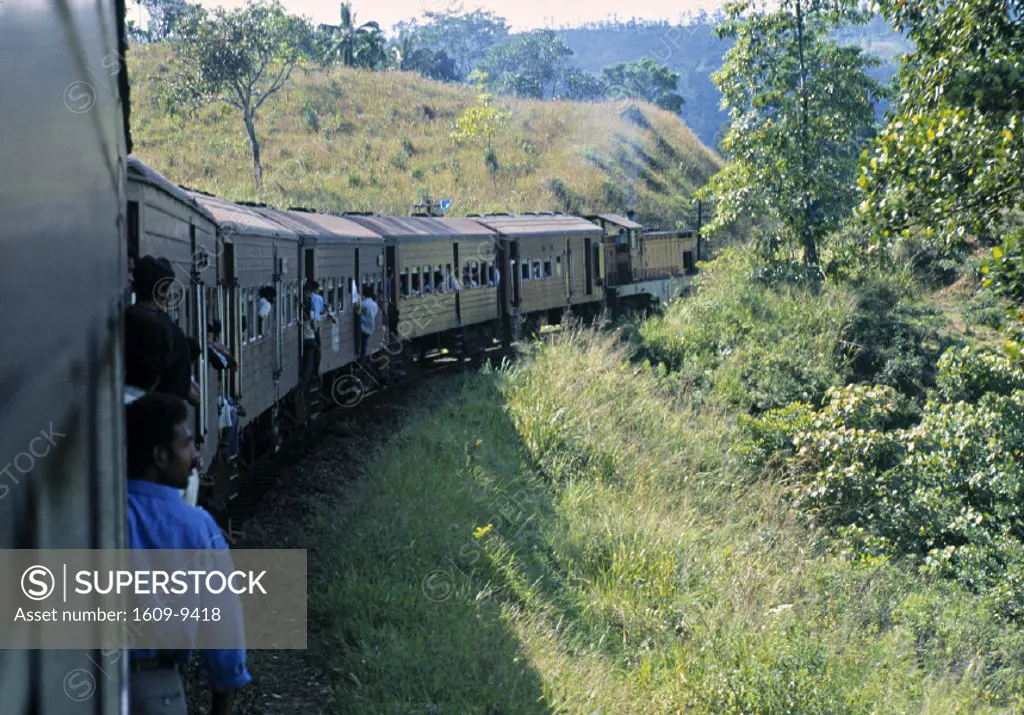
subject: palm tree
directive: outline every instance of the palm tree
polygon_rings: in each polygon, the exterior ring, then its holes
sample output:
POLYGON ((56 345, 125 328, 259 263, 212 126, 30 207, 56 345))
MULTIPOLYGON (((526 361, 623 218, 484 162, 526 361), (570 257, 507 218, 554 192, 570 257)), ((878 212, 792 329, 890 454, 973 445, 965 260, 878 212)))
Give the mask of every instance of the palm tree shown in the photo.
POLYGON ((325 58, 328 62, 339 61, 343 66, 350 67, 355 65, 361 54, 366 55, 365 46, 369 37, 375 38, 369 40, 371 50, 384 39, 378 22, 369 22, 357 27, 355 23, 355 16, 348 2, 341 2, 340 7, 340 25, 325 25, 320 28, 328 33, 326 54, 325 58))

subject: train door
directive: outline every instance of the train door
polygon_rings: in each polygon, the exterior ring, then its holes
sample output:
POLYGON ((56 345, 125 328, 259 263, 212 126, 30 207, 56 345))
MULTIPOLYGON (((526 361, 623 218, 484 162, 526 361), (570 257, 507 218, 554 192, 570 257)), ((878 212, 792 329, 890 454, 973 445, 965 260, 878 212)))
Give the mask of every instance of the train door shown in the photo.
MULTIPOLYGON (((274 382, 278 381, 283 372, 283 357, 284 327, 281 310, 273 310, 274 360, 274 382)), ((272 278, 275 295, 281 296, 282 289, 283 257, 279 256, 277 243, 273 247, 273 262, 274 270, 272 278)), ((307 251, 307 260, 311 252, 307 251)))
POLYGON ((563 278, 564 284, 564 293, 567 300, 572 295, 572 279, 573 273, 571 267, 571 239, 566 238, 564 243, 563 260, 566 266, 566 270, 563 278))
MULTIPOLYGON (((456 276, 460 275, 459 252, 458 247, 458 242, 453 242, 453 263, 455 274, 456 276)), ((461 291, 457 291, 455 294, 455 306, 456 324, 461 324, 461 291)))
POLYGON ((228 347, 236 361, 237 369, 231 373, 230 381, 224 394, 230 394, 237 406, 242 390, 243 355, 241 329, 241 314, 240 310, 241 294, 236 277, 235 252, 233 243, 224 243, 223 272, 223 286, 225 304, 224 311, 225 318, 222 326, 224 338, 228 347))
POLYGON ((520 260, 518 240, 513 240, 509 242, 509 272, 511 279, 511 307, 518 308, 521 302, 522 282, 521 271, 519 265, 520 260))
POLYGON ((497 275, 496 308, 496 316, 501 317, 504 312, 504 308, 506 304, 506 295, 509 289, 508 277, 507 273, 508 263, 506 256, 505 243, 499 240, 495 240, 494 269, 497 275))
POLYGON ((195 225, 190 222, 189 229, 190 251, 191 258, 190 265, 190 278, 189 305, 186 311, 189 328, 187 333, 199 343, 199 355, 193 363, 193 370, 199 389, 199 406, 196 410, 195 429, 197 440, 200 445, 205 441, 207 422, 206 404, 209 393, 206 371, 206 347, 205 316, 206 300, 201 277, 195 225))
POLYGON ((590 238, 584 238, 584 257, 585 279, 585 294, 589 296, 593 291, 593 264, 592 241, 590 238))
POLYGON ((315 273, 315 254, 313 248, 307 248, 304 252, 304 281, 307 282, 316 280, 315 273))
MULTIPOLYGON (((398 271, 396 265, 396 257, 395 246, 386 246, 385 253, 385 274, 387 278, 385 297, 387 301, 387 309, 384 315, 389 315, 392 313, 391 306, 397 304, 399 293, 399 280, 398 271)), ((390 325, 390 318, 388 318, 389 325, 388 326, 389 331, 393 331, 397 329, 397 325, 390 325)))
POLYGON ((570 239, 566 239, 566 258, 568 281, 568 297, 570 300, 574 293, 575 273, 575 266, 573 260, 573 254, 570 239))

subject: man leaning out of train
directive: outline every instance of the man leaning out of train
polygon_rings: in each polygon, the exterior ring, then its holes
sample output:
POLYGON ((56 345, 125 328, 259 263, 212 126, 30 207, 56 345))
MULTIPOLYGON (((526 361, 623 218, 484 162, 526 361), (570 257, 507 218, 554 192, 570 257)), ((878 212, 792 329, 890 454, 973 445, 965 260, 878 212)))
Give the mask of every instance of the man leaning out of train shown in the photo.
POLYGON ((192 378, 190 366, 190 348, 187 335, 168 313, 169 303, 179 293, 173 289, 178 282, 173 268, 167 259, 145 255, 137 261, 133 270, 133 289, 136 295, 136 304, 127 310, 131 311, 142 310, 161 320, 170 331, 173 337, 169 362, 162 375, 156 390, 174 395, 189 402, 197 408, 200 403, 198 387, 192 378))
MULTIPOLYGON (((124 404, 128 405, 145 395, 156 390, 160 383, 162 375, 170 361, 174 337, 167 325, 152 313, 132 307, 125 313, 124 336, 124 351, 125 383, 124 404)), ((202 470, 202 463, 200 458, 197 468, 191 472, 188 487, 181 493, 188 503, 195 505, 198 497, 199 475, 202 470)))
MULTIPOLYGON (((203 509, 189 505, 181 497, 180 490, 188 483, 189 473, 199 459, 189 426, 186 404, 175 396, 151 392, 126 407, 126 421, 128 456, 128 536, 130 549, 214 550, 221 552, 230 568, 228 547, 220 530, 211 515, 203 509)), ((133 650, 129 654, 131 712, 135 715, 187 715, 188 711, 182 680, 182 671, 191 659, 191 650, 133 650)), ((242 648, 229 650, 202 650, 213 691, 212 715, 230 715, 232 693, 253 680, 246 667, 246 651, 242 648)), ((231 617, 222 619, 217 628, 232 628, 233 642, 244 643, 244 625, 240 608, 231 608, 231 617)), ((170 621, 167 626, 184 629, 189 641, 193 643, 204 624, 187 619, 170 621)))

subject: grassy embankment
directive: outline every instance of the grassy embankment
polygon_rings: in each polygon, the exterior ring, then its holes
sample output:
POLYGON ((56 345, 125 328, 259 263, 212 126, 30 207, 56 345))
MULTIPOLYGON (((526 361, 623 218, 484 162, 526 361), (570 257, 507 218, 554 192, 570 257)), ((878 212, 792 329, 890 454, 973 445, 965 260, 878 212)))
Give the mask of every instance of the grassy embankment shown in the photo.
POLYGON ((453 145, 450 136, 456 117, 477 100, 471 87, 433 82, 412 73, 305 68, 296 69, 289 84, 260 109, 256 127, 262 150, 265 190, 261 197, 256 194, 249 142, 238 110, 219 103, 203 108, 193 121, 168 116, 158 103, 158 89, 169 55, 166 48, 136 47, 129 54, 135 155, 174 181, 233 200, 262 200, 272 205, 312 207, 324 211, 365 211, 407 215, 422 195, 455 200, 450 213, 561 211, 575 213, 624 210, 632 203, 641 219, 673 229, 682 209, 690 209, 692 192, 720 167, 719 158, 702 145, 676 116, 646 104, 620 115, 612 105, 502 100, 512 117, 492 143, 500 167, 492 178, 480 144, 453 145))
POLYGON ((309 535, 321 544, 323 581, 311 585, 311 611, 317 622, 314 641, 335 676, 337 711, 356 713, 906 713, 1003 712, 1021 704, 1022 632, 998 620, 988 602, 952 579, 917 573, 903 561, 852 553, 795 507, 784 470, 754 468, 739 448, 748 442, 743 415, 802 399, 820 402, 825 389, 865 376, 928 391, 934 380, 935 355, 950 341, 940 313, 896 279, 877 279, 859 287, 827 285, 817 296, 796 288, 769 290, 749 278, 750 265, 736 258, 711 272, 700 294, 624 336, 567 330, 511 369, 443 380, 422 406, 422 413, 373 461, 349 508, 319 515, 309 535), (672 368, 651 368, 631 352, 637 347, 672 368))

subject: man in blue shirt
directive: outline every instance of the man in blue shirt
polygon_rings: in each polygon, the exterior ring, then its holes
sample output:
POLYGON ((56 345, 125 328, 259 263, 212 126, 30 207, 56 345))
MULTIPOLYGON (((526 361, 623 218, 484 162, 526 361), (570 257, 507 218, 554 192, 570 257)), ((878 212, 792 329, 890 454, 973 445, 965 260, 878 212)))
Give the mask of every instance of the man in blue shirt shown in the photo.
MULTIPOLYGON (((130 549, 216 550, 227 553, 227 546, 218 526, 209 513, 184 501, 180 492, 188 483, 189 475, 200 459, 188 426, 188 411, 183 400, 163 393, 149 393, 126 407, 126 426, 128 450, 128 536, 130 549)), ((180 669, 190 661, 191 651, 137 650, 130 651, 129 665, 131 673, 131 712, 135 715, 187 715, 187 709, 180 669)), ((212 715, 229 715, 233 691, 251 682, 244 650, 203 650, 213 691, 212 715)), ((199 624, 192 620, 180 624, 194 643, 199 624)), ((235 628, 238 642, 244 642, 244 630, 240 612, 230 626, 235 628)))

